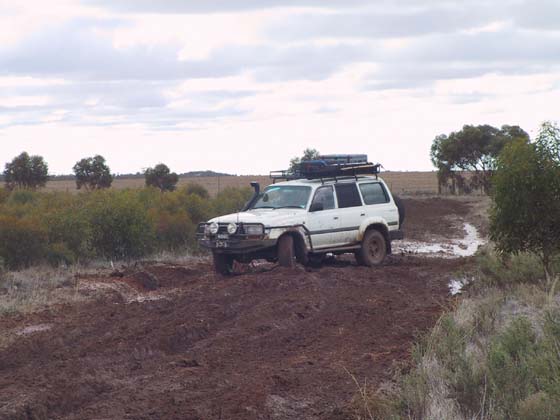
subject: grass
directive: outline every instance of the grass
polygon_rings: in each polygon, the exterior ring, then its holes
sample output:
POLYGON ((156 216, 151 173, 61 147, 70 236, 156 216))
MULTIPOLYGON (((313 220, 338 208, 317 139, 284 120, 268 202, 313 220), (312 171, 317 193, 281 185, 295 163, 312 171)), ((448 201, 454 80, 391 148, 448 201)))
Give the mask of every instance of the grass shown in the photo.
POLYGON ((28 313, 55 303, 62 303, 75 301, 79 299, 76 288, 76 281, 75 276, 81 267, 76 266, 69 268, 55 268, 48 266, 40 266, 18 271, 4 272, 0 274, 0 314, 23 313, 28 313))
MULTIPOLYGON (((560 418, 560 296, 550 293, 544 281, 544 274, 538 261, 530 255, 519 255, 503 261, 488 250, 478 255, 476 280, 467 297, 463 298, 454 309, 442 315, 433 329, 415 345, 413 352, 413 368, 395 377, 395 388, 383 396, 382 407, 390 407, 383 418, 423 419, 428 418, 471 419, 545 419, 560 418)), ((373 420, 375 411, 362 410, 355 418, 373 420)), ((380 406, 379 395, 369 399, 375 407, 380 406)))
POLYGON ((126 269, 143 262, 156 262, 174 264, 186 264, 205 259, 204 255, 181 252, 162 251, 141 260, 125 261, 95 260, 90 262, 86 265, 82 264, 54 267, 47 265, 41 265, 17 271, 4 271, 0 269, 0 315, 34 312, 55 304, 73 303, 85 299, 78 291, 77 275, 83 276, 92 275, 107 275, 116 269, 126 269))

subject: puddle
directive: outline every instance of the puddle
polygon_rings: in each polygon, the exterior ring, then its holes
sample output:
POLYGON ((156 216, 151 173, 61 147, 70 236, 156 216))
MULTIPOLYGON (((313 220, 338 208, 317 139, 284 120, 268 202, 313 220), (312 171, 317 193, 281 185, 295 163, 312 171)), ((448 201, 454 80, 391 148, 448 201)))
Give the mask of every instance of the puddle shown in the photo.
POLYGON ((451 279, 448 284, 449 289, 451 296, 455 296, 462 293, 464 287, 471 283, 471 279, 465 278, 454 278, 456 279, 451 279))
POLYGON ((449 258, 466 257, 474 255, 477 251, 479 247, 485 243, 478 233, 476 227, 469 223, 464 223, 465 238, 459 239, 455 239, 451 240, 447 243, 435 243, 415 241, 396 241, 393 243, 394 253, 415 254, 426 256, 449 258))
POLYGON ((52 324, 36 324, 38 325, 33 325, 25 327, 15 333, 19 336, 24 336, 32 334, 38 332, 47 331, 51 329, 52 328, 52 324))

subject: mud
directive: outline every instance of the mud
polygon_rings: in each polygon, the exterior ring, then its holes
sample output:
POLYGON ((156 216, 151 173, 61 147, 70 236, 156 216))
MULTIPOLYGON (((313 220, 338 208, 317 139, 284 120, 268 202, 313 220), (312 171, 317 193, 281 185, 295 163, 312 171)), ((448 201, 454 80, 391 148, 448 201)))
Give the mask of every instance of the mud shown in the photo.
MULTIPOLYGON (((384 266, 376 268, 358 267, 352 258, 341 258, 319 268, 284 269, 271 264, 260 264, 249 268, 244 274, 228 278, 215 278, 209 261, 196 261, 184 266, 150 263, 104 277, 84 277, 77 280, 78 291, 88 297, 86 303, 55 307, 36 314, 0 317, 0 331, 33 331, 19 335, 6 347, 0 349, 0 419, 351 419, 348 405, 356 389, 350 373, 375 385, 391 379, 395 365, 407 362, 415 337, 432 326, 450 299, 448 283, 453 273, 467 269, 471 261, 466 258, 453 259, 425 258, 395 255, 389 258, 384 266)), ((408 227, 419 237, 422 229, 429 229, 435 212, 442 217, 465 216, 469 207, 461 203, 423 200, 427 203, 407 200, 409 211, 408 227)), ((436 235, 460 235, 451 222, 445 232, 438 223, 436 235)))

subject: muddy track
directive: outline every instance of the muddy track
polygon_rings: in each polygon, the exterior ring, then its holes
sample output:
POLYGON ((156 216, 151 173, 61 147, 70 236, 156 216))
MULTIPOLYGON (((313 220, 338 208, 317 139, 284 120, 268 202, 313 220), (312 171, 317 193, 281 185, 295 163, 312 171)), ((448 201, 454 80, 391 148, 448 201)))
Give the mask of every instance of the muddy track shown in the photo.
POLYGON ((213 276, 209 261, 195 261, 185 266, 152 264, 112 277, 87 277, 79 279, 79 291, 92 297, 84 304, 53 308, 37 314, 0 318, 0 329, 20 332, 18 338, 0 352, 0 419, 348 419, 348 404, 356 390, 349 372, 376 385, 391 378, 393 365, 409 359, 411 345, 417 335, 431 327, 450 299, 447 284, 452 273, 469 266, 469 259, 442 259, 392 256, 382 268, 357 267, 350 257, 319 268, 289 270, 269 265, 258 265, 245 274, 224 279, 213 276))

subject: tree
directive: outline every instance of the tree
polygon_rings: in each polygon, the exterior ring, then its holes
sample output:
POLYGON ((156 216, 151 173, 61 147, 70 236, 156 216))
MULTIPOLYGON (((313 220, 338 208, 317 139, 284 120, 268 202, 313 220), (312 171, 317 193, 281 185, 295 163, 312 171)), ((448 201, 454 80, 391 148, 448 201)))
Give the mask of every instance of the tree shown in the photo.
POLYGON ((493 185, 490 235, 498 251, 505 253, 529 252, 538 255, 542 262, 548 284, 554 276, 552 272, 552 261, 554 256, 560 254, 560 157, 557 152, 560 141, 560 130, 554 125, 548 122, 543 124, 535 143, 529 143, 519 140, 508 144, 499 156, 493 181, 493 185))
POLYGON ((179 177, 176 173, 171 173, 169 168, 164 164, 159 164, 152 168, 147 168, 144 174, 145 178, 146 186, 152 186, 160 189, 161 192, 167 191, 171 191, 175 190, 179 177))
POLYGON ((295 157, 290 160, 290 164, 289 171, 294 172, 295 172, 299 169, 299 165, 301 161, 310 160, 316 159, 320 154, 316 149, 308 148, 306 148, 303 152, 303 156, 301 157, 295 157))
POLYGON ((454 186, 463 191, 469 191, 473 189, 479 189, 488 194, 491 184, 491 177, 496 165, 496 159, 505 145, 517 140, 528 142, 529 138, 528 134, 518 126, 503 125, 500 129, 487 125, 471 126, 466 124, 459 132, 453 132, 449 135, 439 135, 434 139, 431 149, 431 160, 438 170, 438 179, 441 186, 451 180, 454 186), (466 177, 464 172, 471 173, 466 177))
POLYGON ((82 159, 75 164, 73 169, 76 179, 77 190, 84 187, 88 190, 92 190, 108 188, 112 185, 113 177, 110 172, 110 168, 106 164, 105 158, 97 154, 96 156, 82 159))
POLYGON ((10 191, 17 187, 19 188, 34 189, 40 187, 44 187, 48 179, 48 165, 41 156, 29 156, 27 152, 23 152, 9 163, 5 164, 4 179, 6 186, 10 191))

